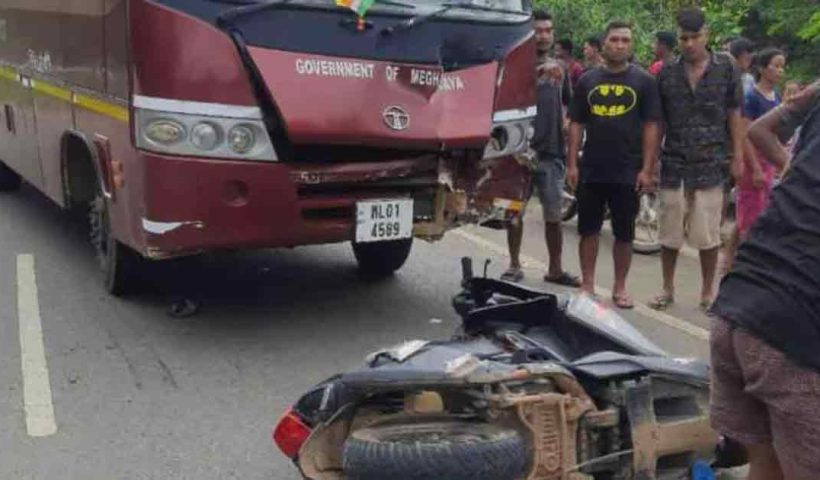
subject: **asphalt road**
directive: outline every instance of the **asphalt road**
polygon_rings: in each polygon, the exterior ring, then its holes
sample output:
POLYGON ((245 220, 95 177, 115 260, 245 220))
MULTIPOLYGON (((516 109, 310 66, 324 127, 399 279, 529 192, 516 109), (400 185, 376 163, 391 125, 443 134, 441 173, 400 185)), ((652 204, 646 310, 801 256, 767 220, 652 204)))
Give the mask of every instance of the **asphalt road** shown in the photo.
MULTIPOLYGON (((20 193, 0 195, 0 479, 298 479, 297 473, 271 444, 271 429, 279 414, 306 388, 343 368, 357 364, 369 351, 408 339, 447 337, 457 325, 449 300, 459 287, 459 257, 491 258, 490 275, 499 275, 505 265, 503 232, 472 228, 453 233, 437 244, 417 242, 407 266, 391 280, 367 283, 357 277, 352 252, 344 245, 218 255, 161 265, 153 270, 155 281, 141 293, 122 299, 106 296, 97 282, 95 261, 80 226, 39 195, 27 188, 20 193), (182 291, 194 293, 202 302, 202 311, 192 318, 174 319, 166 314, 171 296, 182 291), (53 411, 53 432, 31 437, 32 415, 53 411), (39 339, 47 369, 40 376, 32 366, 39 339), (23 384, 50 388, 26 404, 23 384), (28 278, 25 266, 32 260, 34 277, 28 278), (39 320, 41 332, 32 326, 33 319, 39 320)), ((697 263, 685 255, 681 260, 679 305, 665 315, 656 315, 641 306, 626 317, 660 345, 676 355, 706 357, 706 318, 696 312, 697 263)), ((537 213, 527 218, 525 249, 529 284, 551 288, 540 281, 545 255, 537 213)), ((647 302, 661 284, 657 257, 638 257, 629 283, 637 300, 647 302)), ((577 272, 577 240, 568 224, 566 264, 577 272)), ((604 251, 600 257, 600 285, 609 287, 612 263, 604 251)))

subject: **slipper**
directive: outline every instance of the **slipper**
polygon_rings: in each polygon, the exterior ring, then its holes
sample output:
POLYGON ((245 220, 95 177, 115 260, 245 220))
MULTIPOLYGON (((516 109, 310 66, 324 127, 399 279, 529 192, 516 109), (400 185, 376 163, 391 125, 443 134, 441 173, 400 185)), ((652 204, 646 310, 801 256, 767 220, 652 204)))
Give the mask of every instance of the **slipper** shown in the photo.
POLYGON ((516 283, 521 281, 524 277, 524 272, 519 268, 510 268, 501 275, 500 279, 504 281, 516 283))
POLYGON ((634 304, 632 299, 626 294, 620 295, 613 295, 612 300, 613 304, 618 308, 628 310, 634 308, 634 304))
POLYGON ((576 288, 581 286, 581 282, 579 278, 567 272, 563 272, 557 276, 551 276, 548 274, 544 275, 543 279, 544 281, 570 287, 576 288))
POLYGON ((666 310, 669 307, 674 304, 674 296, 667 293, 664 293, 657 296, 653 301, 648 304, 649 307, 655 310, 662 311, 666 310))
POLYGON ((699 302, 699 307, 702 312, 703 313, 708 316, 712 316, 711 310, 712 304, 713 302, 709 300, 704 299, 699 302))

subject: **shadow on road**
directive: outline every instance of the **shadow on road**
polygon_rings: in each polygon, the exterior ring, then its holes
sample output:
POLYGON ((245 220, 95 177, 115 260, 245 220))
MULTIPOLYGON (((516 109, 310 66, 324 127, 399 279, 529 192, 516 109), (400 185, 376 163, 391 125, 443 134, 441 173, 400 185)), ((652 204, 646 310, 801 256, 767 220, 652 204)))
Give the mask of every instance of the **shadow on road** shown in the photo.
MULTIPOLYGON (((162 315, 151 315, 159 322, 167 322, 169 307, 182 298, 190 299, 199 304, 199 313, 185 320, 199 323, 198 328, 215 328, 227 333, 242 325, 247 329, 264 329, 280 320, 325 324, 314 317, 332 317, 339 312, 355 316, 368 323, 381 315, 395 315, 396 305, 430 304, 429 298, 411 280, 416 274, 404 272, 382 280, 367 280, 358 274, 354 257, 348 244, 302 248, 213 253, 162 261, 145 261, 139 271, 139 289, 115 301, 121 306, 130 305, 141 310, 147 307, 162 315)), ((2 198, 6 215, 26 224, 19 227, 31 241, 43 250, 39 255, 46 255, 64 266, 61 273, 82 284, 87 295, 105 296, 98 275, 95 255, 88 240, 84 218, 66 213, 31 188, 25 188, 18 194, 2 198), (43 247, 39 239, 48 239, 43 247)), ((453 271, 457 270, 457 261, 453 260, 453 271)), ((435 262, 425 258, 422 263, 435 262)))

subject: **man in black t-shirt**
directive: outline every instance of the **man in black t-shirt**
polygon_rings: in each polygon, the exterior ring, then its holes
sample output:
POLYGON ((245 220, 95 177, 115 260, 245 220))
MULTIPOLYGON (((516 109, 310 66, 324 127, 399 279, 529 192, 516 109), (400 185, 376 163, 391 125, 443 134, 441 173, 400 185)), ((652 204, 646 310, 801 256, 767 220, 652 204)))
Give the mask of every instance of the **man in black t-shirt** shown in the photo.
POLYGON ((716 315, 711 328, 712 398, 712 424, 717 431, 744 444, 748 450, 751 469, 749 479, 815 480, 820 477, 820 84, 819 80, 805 92, 757 120, 749 129, 749 138, 766 157, 782 163, 788 159, 781 142, 789 140, 797 125, 803 124, 794 157, 781 183, 772 191, 768 208, 758 219, 739 248, 732 270, 724 279, 712 310, 716 315))
POLYGON ((604 66, 589 71, 582 76, 576 87, 570 110, 571 121, 569 139, 567 180, 570 186, 578 190, 578 230, 581 237, 580 248, 580 259, 582 271, 582 289, 589 294, 594 294, 595 265, 598 253, 599 233, 603 223, 605 206, 609 208, 615 242, 613 253, 615 265, 615 280, 613 288, 613 303, 620 308, 632 308, 633 303, 626 291, 626 278, 630 267, 634 234, 634 225, 639 206, 638 191, 652 187, 652 171, 659 144, 660 101, 655 79, 639 67, 628 63, 633 49, 631 24, 615 21, 607 26, 603 42, 604 66), (578 157, 584 128, 587 136, 579 171, 578 157))

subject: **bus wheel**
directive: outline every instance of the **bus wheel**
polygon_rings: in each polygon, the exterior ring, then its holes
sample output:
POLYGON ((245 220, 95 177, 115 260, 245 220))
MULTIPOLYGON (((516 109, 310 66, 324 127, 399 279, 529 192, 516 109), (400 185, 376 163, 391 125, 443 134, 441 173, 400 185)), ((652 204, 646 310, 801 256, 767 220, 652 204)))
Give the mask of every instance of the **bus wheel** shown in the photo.
POLYGON ((133 287, 134 279, 140 260, 139 255, 113 237, 108 206, 107 202, 101 194, 97 194, 90 206, 89 218, 90 222, 90 236, 102 274, 103 284, 106 290, 113 295, 118 296, 126 294, 133 287))
POLYGON ((366 277, 375 278, 380 278, 389 276, 402 267, 410 254, 413 239, 405 239, 381 242, 363 243, 353 243, 353 251, 358 263, 360 273, 366 277))
POLYGON ((3 163, 0 161, 0 192, 4 192, 15 191, 19 189, 21 184, 21 177, 15 172, 3 163))

